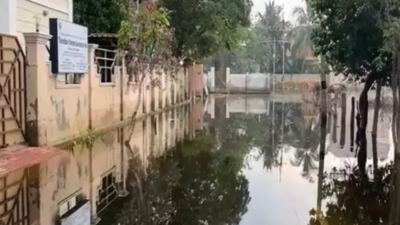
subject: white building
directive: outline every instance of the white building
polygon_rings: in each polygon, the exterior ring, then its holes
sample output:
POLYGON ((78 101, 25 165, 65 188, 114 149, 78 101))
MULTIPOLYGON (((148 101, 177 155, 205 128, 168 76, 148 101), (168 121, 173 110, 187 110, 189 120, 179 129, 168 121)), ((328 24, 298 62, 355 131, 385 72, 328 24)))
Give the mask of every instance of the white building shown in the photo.
POLYGON ((41 33, 49 33, 49 18, 59 18, 65 20, 72 21, 73 17, 73 0, 0 0, 0 34, 16 35, 18 37, 23 49, 25 49, 25 43, 23 35, 24 32, 35 32, 38 28, 41 33))

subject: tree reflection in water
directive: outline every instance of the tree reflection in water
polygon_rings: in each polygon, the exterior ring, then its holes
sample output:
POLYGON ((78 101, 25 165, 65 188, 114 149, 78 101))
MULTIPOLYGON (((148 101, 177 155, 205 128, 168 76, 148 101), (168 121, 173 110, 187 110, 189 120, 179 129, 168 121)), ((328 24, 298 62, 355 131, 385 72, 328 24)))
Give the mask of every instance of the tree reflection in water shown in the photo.
POLYGON ((131 194, 129 198, 118 211, 114 221, 107 223, 124 225, 139 224, 148 225, 169 224, 174 225, 195 224, 239 224, 242 216, 247 210, 247 205, 250 200, 248 188, 248 182, 241 172, 243 164, 243 155, 228 155, 214 149, 215 140, 207 134, 201 134, 192 140, 185 141, 172 150, 159 157, 149 157, 149 167, 143 171, 138 160, 131 161, 128 180, 131 194))
POLYGON ((324 184, 322 188, 323 197, 326 201, 326 206, 324 214, 318 222, 315 209, 310 210, 310 225, 371 225, 388 224, 388 220, 390 209, 389 196, 390 188, 391 172, 393 168, 393 164, 390 164, 379 169, 374 179, 365 175, 361 175, 357 169, 350 170, 347 179, 343 180, 337 179, 328 179, 325 173, 324 184))

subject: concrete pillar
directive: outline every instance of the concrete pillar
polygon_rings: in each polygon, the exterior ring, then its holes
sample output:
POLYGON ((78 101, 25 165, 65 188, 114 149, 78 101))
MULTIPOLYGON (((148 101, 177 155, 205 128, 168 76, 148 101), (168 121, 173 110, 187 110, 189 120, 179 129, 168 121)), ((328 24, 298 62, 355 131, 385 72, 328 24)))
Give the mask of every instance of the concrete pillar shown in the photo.
POLYGON ((194 100, 193 99, 195 95, 194 86, 195 81, 194 80, 195 71, 194 69, 194 65, 192 65, 188 67, 188 71, 189 87, 189 99, 190 99, 194 100))
POLYGON ((41 123, 45 116, 45 111, 48 110, 43 107, 40 107, 41 99, 48 97, 48 77, 49 71, 47 65, 47 50, 46 46, 52 35, 37 33, 24 33, 26 48, 26 55, 28 63, 26 81, 27 87, 27 105, 31 107, 27 107, 27 131, 29 144, 36 146, 42 145, 45 141, 41 135, 41 123))
POLYGON ((214 91, 215 89, 215 67, 211 67, 210 76, 211 83, 210 87, 210 91, 214 91))
POLYGON ((197 97, 202 97, 203 95, 204 83, 203 79, 204 75, 203 64, 195 64, 193 65, 194 71, 192 75, 193 80, 194 96, 197 97))
POLYGON ((73 22, 73 0, 68 0, 68 20, 71 22, 73 22))
POLYGON ((17 33, 16 23, 17 19, 16 17, 17 9, 17 0, 1 0, 0 3, 0 34, 16 35, 17 33))
POLYGON ((230 76, 230 69, 228 66, 226 69, 226 82, 225 80, 226 84, 225 86, 227 91, 228 89, 229 91, 230 84, 229 86, 230 76))
POLYGON ((98 47, 98 45, 96 44, 89 44, 88 49, 88 57, 89 63, 88 61, 89 66, 88 79, 88 114, 89 122, 88 120, 89 127, 87 128, 92 129, 92 98, 93 82, 96 78, 97 80, 97 69, 95 66, 95 51, 98 47))

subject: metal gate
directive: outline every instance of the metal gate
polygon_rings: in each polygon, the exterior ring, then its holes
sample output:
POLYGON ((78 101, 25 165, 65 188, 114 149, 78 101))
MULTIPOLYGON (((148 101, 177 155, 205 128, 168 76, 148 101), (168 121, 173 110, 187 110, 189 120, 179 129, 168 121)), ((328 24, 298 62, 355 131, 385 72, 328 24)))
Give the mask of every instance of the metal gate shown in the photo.
POLYGON ((28 198, 27 173, 26 169, 20 169, 5 176, 0 178, 0 225, 29 225, 28 202, 28 198))
POLYGON ((22 49, 18 39, 14 36, 0 34, 0 148, 10 145, 25 142, 26 106, 26 60, 22 49))
MULTIPOLYGON (((22 49, 18 39, 14 36, 0 34, 0 152, 4 151, 3 148, 17 144, 24 143, 26 140, 25 136, 26 120, 26 60, 22 49)), ((4 175, 5 170, 0 177, 0 225, 29 225, 28 200, 27 173, 26 169, 20 169, 4 175)))

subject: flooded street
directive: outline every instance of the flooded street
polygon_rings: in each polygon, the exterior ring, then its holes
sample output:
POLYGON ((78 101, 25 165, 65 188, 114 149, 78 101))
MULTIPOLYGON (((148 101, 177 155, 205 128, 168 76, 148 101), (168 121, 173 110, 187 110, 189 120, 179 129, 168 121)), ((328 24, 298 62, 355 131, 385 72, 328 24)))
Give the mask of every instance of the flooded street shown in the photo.
MULTIPOLYGON (((378 128, 379 134, 377 139, 379 166, 387 169, 381 169, 375 180, 360 177, 355 169, 357 162, 354 151, 350 152, 350 122, 343 123, 342 114, 349 120, 351 105, 344 112, 342 104, 331 104, 333 110, 328 113, 328 121, 324 165, 325 179, 322 187, 323 199, 317 199, 318 184, 319 148, 321 135, 319 109, 312 104, 304 102, 296 96, 287 96, 274 99, 267 96, 210 96, 204 104, 198 103, 185 114, 182 109, 181 121, 194 120, 196 134, 191 137, 190 133, 182 131, 172 142, 176 142, 176 146, 168 150, 153 146, 150 151, 155 152, 148 160, 148 168, 144 170, 139 156, 134 156, 130 162, 128 180, 130 195, 113 203, 111 209, 103 213, 101 224, 189 224, 208 224, 212 225, 233 224, 247 225, 266 224, 277 225, 288 224, 292 225, 321 224, 314 222, 317 201, 322 201, 322 208, 327 224, 335 225, 366 224, 383 224, 389 213, 388 191, 389 181, 387 168, 394 156, 389 135, 390 121, 382 109, 378 128), (192 116, 204 114, 202 119, 192 116)), ((372 143, 368 143, 367 169, 372 172, 372 143)), ((181 128, 185 129, 189 123, 182 123, 181 128)), ((347 98, 350 105, 352 93, 347 98)), ((171 143, 159 146, 175 146, 171 143)), ((370 117, 374 116, 372 107, 370 117)), ((149 134, 150 139, 155 134, 149 134)))

